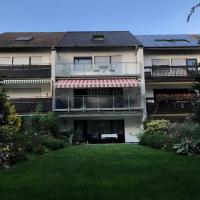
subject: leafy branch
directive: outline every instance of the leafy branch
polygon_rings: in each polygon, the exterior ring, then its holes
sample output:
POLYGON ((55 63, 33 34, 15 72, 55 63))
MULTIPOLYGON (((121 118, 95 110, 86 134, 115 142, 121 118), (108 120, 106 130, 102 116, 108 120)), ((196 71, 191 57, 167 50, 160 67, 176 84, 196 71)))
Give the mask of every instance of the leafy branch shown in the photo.
POLYGON ((197 4, 191 8, 191 10, 187 18, 187 24, 190 20, 192 15, 195 13, 196 9, 200 7, 200 3, 197 4))

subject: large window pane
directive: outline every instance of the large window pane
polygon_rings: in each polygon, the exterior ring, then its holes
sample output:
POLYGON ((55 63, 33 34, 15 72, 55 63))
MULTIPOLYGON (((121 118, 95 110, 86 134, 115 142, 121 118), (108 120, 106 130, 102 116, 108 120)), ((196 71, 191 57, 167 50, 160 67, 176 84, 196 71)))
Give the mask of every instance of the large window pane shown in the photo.
POLYGON ((152 66, 169 66, 170 64, 170 63, 169 59, 152 59, 152 66))
POLYGON ((14 57, 13 60, 13 64, 16 65, 28 65, 29 63, 29 57, 14 57))
POLYGON ((172 66, 185 66, 186 64, 186 59, 184 58, 173 58, 172 61, 172 66))

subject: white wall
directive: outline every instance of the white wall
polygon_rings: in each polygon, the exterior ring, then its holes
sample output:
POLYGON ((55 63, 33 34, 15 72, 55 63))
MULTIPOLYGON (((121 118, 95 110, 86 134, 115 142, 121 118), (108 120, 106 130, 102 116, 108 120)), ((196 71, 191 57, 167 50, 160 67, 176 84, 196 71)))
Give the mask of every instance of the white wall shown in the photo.
POLYGON ((140 141, 138 139, 138 135, 141 133, 142 129, 142 124, 141 120, 142 121, 141 117, 137 116, 139 117, 126 117, 124 121, 125 131, 125 142, 127 143, 136 142, 140 141))
POLYGON ((51 97, 51 91, 50 84, 14 84, 10 84, 5 86, 6 92, 10 99, 11 98, 26 98, 43 97, 51 97))
POLYGON ((170 61, 171 64, 171 59, 176 58, 192 59, 198 58, 197 59, 198 63, 200 63, 200 54, 179 54, 179 52, 176 53, 178 54, 173 54, 157 55, 153 54, 147 55, 144 56, 144 66, 152 66, 152 59, 169 59, 170 61))
POLYGON ((125 51, 104 51, 106 52, 98 51, 92 51, 76 52, 78 51, 62 52, 63 53, 59 52, 58 55, 58 63, 74 63, 74 57, 92 57, 94 62, 94 57, 97 56, 121 56, 122 59, 121 62, 136 62, 137 60, 136 55, 136 51, 134 50, 129 50, 125 51))

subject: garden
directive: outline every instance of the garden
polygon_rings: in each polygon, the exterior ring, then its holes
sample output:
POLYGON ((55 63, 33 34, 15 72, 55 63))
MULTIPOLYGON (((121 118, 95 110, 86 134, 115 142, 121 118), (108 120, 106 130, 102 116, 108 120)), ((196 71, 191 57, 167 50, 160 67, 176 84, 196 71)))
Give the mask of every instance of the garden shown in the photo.
MULTIPOLYGON (((138 136, 140 141, 139 144, 149 146, 154 148, 163 149, 176 152, 177 154, 188 155, 195 155, 200 154, 200 102, 199 98, 200 90, 200 75, 198 75, 195 80, 193 85, 193 89, 196 90, 197 95, 194 100, 192 95, 187 96, 194 106, 192 114, 188 115, 184 121, 176 123, 168 121, 163 119, 159 120, 152 120, 148 119, 144 124, 144 132, 138 136)), ((165 95, 159 98, 166 100, 165 95)), ((170 98, 175 98, 175 96, 171 96, 170 98)), ((179 96, 178 95, 178 99, 181 100, 179 96)), ((186 97, 184 95, 184 100, 186 97)), ((176 99, 177 101, 177 96, 176 99)))
POLYGON ((58 128, 58 118, 56 114, 52 112, 48 112, 46 115, 41 112, 42 109, 40 103, 36 108, 35 112, 28 117, 19 117, 16 113, 15 108, 8 100, 3 87, 1 84, 0 89, 0 168, 8 168, 16 163, 28 160, 31 156, 44 154, 45 152, 52 151, 63 148, 67 145, 72 142, 72 132, 63 133, 59 133, 58 128))

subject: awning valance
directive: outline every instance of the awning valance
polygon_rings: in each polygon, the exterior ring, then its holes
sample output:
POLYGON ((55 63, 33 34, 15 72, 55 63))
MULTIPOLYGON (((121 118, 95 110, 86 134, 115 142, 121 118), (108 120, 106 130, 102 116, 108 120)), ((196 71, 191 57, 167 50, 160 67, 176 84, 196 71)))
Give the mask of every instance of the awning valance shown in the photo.
POLYGON ((139 85, 139 81, 135 79, 128 78, 124 78, 122 79, 89 79, 91 80, 83 79, 73 79, 63 80, 59 80, 55 83, 55 87, 58 88, 118 88, 122 87, 126 88, 133 87, 138 87, 139 85))
POLYGON ((52 81, 51 80, 47 80, 43 79, 44 80, 39 79, 41 80, 4 80, 0 83, 5 84, 48 84, 52 81))

